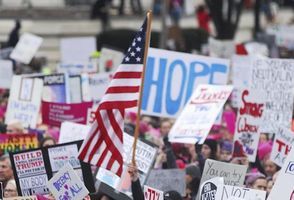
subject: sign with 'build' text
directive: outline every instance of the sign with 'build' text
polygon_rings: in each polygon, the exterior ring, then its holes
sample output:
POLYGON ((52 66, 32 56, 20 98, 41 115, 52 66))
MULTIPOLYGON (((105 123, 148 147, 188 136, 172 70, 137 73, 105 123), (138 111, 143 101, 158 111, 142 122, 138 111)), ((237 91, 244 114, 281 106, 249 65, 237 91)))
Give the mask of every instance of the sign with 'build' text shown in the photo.
POLYGON ((229 71, 229 60, 217 58, 198 56, 190 54, 150 48, 148 54, 147 65, 146 67, 142 103, 142 109, 145 114, 168 117, 177 117, 192 94, 196 87, 200 84, 226 84, 227 82, 229 71))
POLYGON ((205 140, 220 111, 228 98, 232 91, 233 87, 228 85, 199 85, 193 94, 190 100, 172 128, 169 134, 169 142, 190 143, 198 143, 202 144, 205 140))

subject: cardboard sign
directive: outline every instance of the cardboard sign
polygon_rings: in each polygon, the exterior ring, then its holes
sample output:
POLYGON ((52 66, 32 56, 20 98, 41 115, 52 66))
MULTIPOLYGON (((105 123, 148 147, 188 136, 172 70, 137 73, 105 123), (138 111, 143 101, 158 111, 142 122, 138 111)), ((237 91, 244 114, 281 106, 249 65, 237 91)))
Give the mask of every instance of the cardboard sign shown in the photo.
POLYGON ((211 37, 210 37, 208 41, 209 49, 209 54, 211 57, 228 58, 230 59, 231 57, 235 52, 235 45, 233 40, 218 40, 211 37))
POLYGON ((146 185, 155 188, 159 190, 164 191, 174 190, 178 192, 183 196, 185 195, 185 190, 186 186, 185 179, 185 171, 178 169, 164 169, 160 170, 151 170, 147 180, 146 185))
POLYGON ((31 149, 38 148, 39 142, 36 134, 0 134, 0 150, 1 154, 6 154, 9 152, 17 152, 19 151, 31 149))
POLYGON ((273 144, 273 146, 271 154, 270 159, 279 166, 282 167, 288 155, 294 144, 294 133, 291 131, 284 128, 279 128, 275 134, 275 138, 273 144))
POLYGON ((8 124, 17 121, 21 122, 24 127, 36 128, 37 120, 40 108, 42 91, 43 87, 43 81, 39 79, 25 78, 18 76, 13 76, 12 84, 9 97, 7 110, 6 114, 5 123, 8 124))
POLYGON ((86 124, 87 120, 87 114, 88 108, 92 108, 92 102, 85 102, 74 104, 54 103, 48 102, 44 102, 43 100, 42 105, 42 119, 44 124, 47 124, 53 126, 60 126, 63 121, 69 121, 77 123, 86 124))
POLYGON ((164 200, 164 195, 163 191, 158 190, 148 186, 144 185, 144 200, 164 200))
POLYGON ((65 199, 80 200, 87 196, 89 192, 83 183, 75 173, 71 165, 67 164, 59 170, 53 177, 53 178, 49 180, 47 185, 49 189, 52 193, 56 200, 57 199, 65 199))
POLYGON ((149 48, 145 76, 142 103, 142 110, 145 114, 164 117, 172 117, 176 118, 180 113, 196 88, 200 84, 226 84, 228 79, 229 69, 229 60, 195 55, 164 50, 149 48))
POLYGON ((83 62, 88 62, 91 54, 96 51, 96 38, 94 37, 73 37, 71 38, 61 38, 60 42, 61 62, 67 63, 78 62, 78 63, 83 62))
MULTIPOLYGON (((262 115, 265 106, 263 98, 264 96, 263 91, 257 90, 250 90, 246 88, 242 90, 242 93, 239 105, 240 105, 238 112, 234 137, 234 144, 238 143, 238 147, 238 149, 240 144, 243 148, 243 152, 245 152, 249 161, 251 162, 255 162, 258 146, 260 133, 259 131, 259 127, 261 123, 262 115)), ((236 150, 237 148, 233 148, 236 150)))
POLYGON ((11 197, 5 198, 2 200, 38 200, 37 197, 38 196, 20 196, 18 197, 11 197))
POLYGON ((293 182, 294 174, 294 150, 292 149, 288 155, 284 163, 282 168, 279 172, 279 174, 275 183, 269 195, 267 200, 287 199, 292 200, 294 197, 294 180, 293 182))
POLYGON ((7 89, 11 87, 13 74, 13 68, 12 61, 8 60, 0 60, 0 88, 3 89, 7 89))
POLYGON ((104 72, 116 71, 117 67, 120 65, 122 60, 123 60, 124 56, 123 52, 108 48, 103 47, 101 50, 101 54, 99 60, 99 73, 104 72))
POLYGON ((90 93, 93 100, 94 101, 100 101, 105 93, 108 87, 112 77, 112 73, 100 73, 96 74, 90 74, 89 77, 89 81, 90 93))
POLYGON ((205 160, 205 164, 201 180, 201 183, 212 178, 217 177, 223 177, 224 179, 224 184, 227 185, 238 186, 242 186, 244 182, 247 167, 243 165, 240 165, 228 163, 217 161, 210 159, 205 160))
POLYGON ((224 184, 224 180, 223 177, 217 177, 206 181, 200 186, 199 194, 200 198, 200 200, 215 200, 216 193, 219 188, 224 184))
POLYGON ((29 33, 24 33, 20 38, 16 46, 10 55, 10 58, 23 63, 25 64, 29 64, 34 56, 41 45, 43 41, 43 38, 40 37, 29 33))
POLYGON ((292 102, 294 97, 294 79, 291 77, 294 77, 294 61, 290 59, 256 59, 253 63, 251 75, 250 87, 254 89, 258 89, 262 90, 266 93, 265 98, 265 107, 262 118, 262 123, 260 129, 261 132, 274 133, 279 126, 289 128, 292 120, 293 104, 292 102))
POLYGON ((63 143, 70 142, 78 140, 84 140, 89 132, 91 127, 86 125, 70 122, 64 121, 66 122, 62 122, 60 132, 59 139, 59 143, 63 143))
POLYGON ((258 190, 247 188, 240 187, 236 186, 227 185, 223 185, 220 187, 218 187, 218 189, 216 193, 215 200, 265 200, 266 196, 266 191, 258 190))
POLYGON ((190 143, 198 143, 202 144, 205 140, 220 111, 231 93, 233 88, 232 86, 212 85, 199 85, 193 94, 193 95, 172 128, 169 134, 169 142, 190 143))
POLYGON ((60 73, 67 73, 70 75, 79 75, 82 73, 96 73, 97 71, 97 64, 95 60, 90 60, 92 61, 84 62, 77 62, 63 63, 59 63, 57 66, 57 71, 60 73))

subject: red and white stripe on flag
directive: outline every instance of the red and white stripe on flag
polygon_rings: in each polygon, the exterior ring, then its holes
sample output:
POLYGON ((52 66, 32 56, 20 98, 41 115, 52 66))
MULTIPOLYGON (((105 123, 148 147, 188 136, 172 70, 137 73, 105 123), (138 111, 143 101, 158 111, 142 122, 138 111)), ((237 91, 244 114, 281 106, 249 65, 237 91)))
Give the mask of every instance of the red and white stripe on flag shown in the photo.
POLYGON ((125 109, 127 108, 136 107, 138 103, 141 81, 143 70, 143 65, 147 19, 146 19, 142 27, 133 40, 131 45, 124 59, 115 74, 99 105, 95 114, 95 120, 87 137, 84 141, 79 153, 79 159, 83 161, 111 171, 119 176, 121 176, 123 169, 123 137, 124 117, 125 109))

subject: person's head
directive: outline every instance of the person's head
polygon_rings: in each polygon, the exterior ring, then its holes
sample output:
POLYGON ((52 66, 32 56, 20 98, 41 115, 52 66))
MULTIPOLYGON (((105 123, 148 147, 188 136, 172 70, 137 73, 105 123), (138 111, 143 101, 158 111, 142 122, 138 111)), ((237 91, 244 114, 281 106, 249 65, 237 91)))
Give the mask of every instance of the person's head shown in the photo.
POLYGON ((8 180, 13 178, 13 171, 12 169, 10 160, 9 155, 5 154, 0 157, 0 181, 4 183, 4 185, 6 184, 8 180))
POLYGON ((170 120, 168 119, 163 119, 160 123, 160 132, 162 137, 163 137, 167 136, 170 131, 170 130, 172 126, 172 124, 170 120))
POLYGON ((209 158, 213 159, 216 159, 217 149, 217 145, 218 147, 217 141, 216 141, 212 139, 206 139, 203 145, 202 146, 201 150, 201 154, 204 160, 205 159, 209 158))
POLYGON ((224 162, 228 162, 230 160, 232 153, 233 146, 231 142, 227 141, 223 141, 225 142, 222 142, 220 150, 220 153, 219 160, 224 162))
POLYGON ((265 143, 269 141, 269 135, 266 133, 262 133, 260 134, 259 143, 265 143))
POLYGON ((8 124, 7 123, 7 127, 6 129, 7 133, 23 133, 24 131, 24 129, 21 123, 22 122, 16 121, 14 121, 12 122, 8 124))
POLYGON ((259 173, 253 173, 249 175, 246 180, 246 187, 253 189, 261 190, 266 191, 267 189, 267 182, 266 178, 263 174, 259 173))
POLYGON ((10 197, 14 197, 18 196, 17 190, 16 183, 14 179, 10 179, 10 181, 9 179, 4 189, 4 197, 6 198, 10 197))
POLYGON ((182 200, 182 196, 176 191, 172 190, 170 191, 164 192, 164 200, 182 200))
POLYGON ((190 165, 188 166, 187 166, 185 170, 186 174, 185 178, 186 180, 186 185, 187 185, 195 178, 201 178, 201 172, 198 166, 194 165, 190 165))
POLYGON ((267 176, 271 177, 280 169, 278 165, 277 165, 269 159, 267 159, 264 163, 264 169, 267 176))
POLYGON ((44 138, 43 139, 40 143, 40 147, 43 147, 52 146, 56 144, 56 140, 55 142, 54 138, 48 136, 44 138))

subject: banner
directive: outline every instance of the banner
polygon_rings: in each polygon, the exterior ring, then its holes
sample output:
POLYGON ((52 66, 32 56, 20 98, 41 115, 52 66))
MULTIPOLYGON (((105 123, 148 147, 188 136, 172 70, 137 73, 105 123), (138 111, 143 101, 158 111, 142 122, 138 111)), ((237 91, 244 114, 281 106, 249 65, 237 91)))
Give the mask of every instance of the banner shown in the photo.
POLYGON ((144 200, 164 200, 164 195, 163 191, 157 190, 148 186, 144 185, 144 200))
POLYGON ((101 54, 99 60, 99 73, 114 71, 116 71, 116 70, 121 63, 124 57, 124 55, 122 51, 115 50, 110 48, 106 48, 104 46, 101 50, 101 54))
POLYGON ((224 179, 224 184, 226 185, 239 186, 243 186, 247 168, 247 166, 234 164, 222 162, 210 159, 206 159, 204 169, 203 171, 201 180, 201 184, 205 181, 215 177, 223 177, 224 179))
POLYGON ((21 76, 13 76, 11 90, 10 88, 10 93, 5 120, 5 124, 9 124, 13 122, 17 121, 21 122, 24 127, 36 128, 37 120, 40 108, 42 91, 43 89, 43 81, 39 79, 25 78, 21 76))
POLYGON ((30 33, 26 33, 22 34, 17 44, 10 55, 10 58, 15 60, 19 62, 21 62, 25 64, 29 64, 34 56, 41 45, 43 41, 43 38, 32 34, 30 33))
POLYGON ((279 199, 292 200, 294 197, 294 180, 293 182, 294 176, 294 150, 292 149, 288 155, 284 163, 282 168, 279 172, 277 179, 269 195, 267 200, 275 200, 279 199))
POLYGON ((218 187, 218 189, 216 193, 215 200, 265 200, 266 198, 266 191, 259 190, 247 188, 240 187, 228 185, 223 185, 220 187, 218 187))
POLYGON ((199 189, 199 196, 201 196, 197 199, 204 200, 215 200, 216 193, 219 188, 224 184, 224 180, 223 177, 216 177, 211 179, 210 179, 202 183, 202 184, 199 189))
POLYGON ((91 108, 93 103, 91 102, 85 102, 74 104, 55 103, 49 102, 44 102, 43 100, 42 105, 42 117, 43 123, 49 125, 53 126, 57 126, 59 127, 63 121, 69 121, 77 123, 86 124, 87 120, 87 116, 88 108, 91 108))
POLYGON ((33 149, 38 148, 39 144, 38 139, 36 134, 0 134, 0 154, 6 154, 10 152, 16 152, 24 150, 33 149))
POLYGON ((229 60, 195 55, 158 49, 149 48, 144 85, 142 103, 142 110, 144 114, 165 117, 171 117, 176 118, 182 110, 196 88, 200 84, 226 84, 228 79, 229 69, 229 60))
POLYGON ((273 147, 271 153, 270 159, 276 164, 281 167, 282 167, 287 157, 287 156, 294 145, 294 133, 291 131, 287 129, 283 128, 279 128, 275 134, 275 138, 273 143, 273 147))
POLYGON ((13 68, 12 61, 8 60, 0 60, 0 89, 9 89, 11 87, 13 75, 13 68))
POLYGON ((292 120, 293 106, 294 78, 294 61, 290 59, 256 59, 253 63, 251 75, 250 86, 253 89, 257 89, 261 90, 265 92, 265 107, 263 113, 262 119, 262 123, 260 129, 261 132, 271 133, 275 133, 276 129, 280 126, 287 128, 291 128, 290 127, 292 120))
POLYGON ((47 185, 49 189, 52 193, 56 200, 57 199, 65 199, 76 200, 80 200, 87 196, 89 192, 83 183, 75 173, 71 165, 67 163, 67 164, 62 167, 53 177, 48 183, 47 185))
POLYGON ((232 86, 224 85, 199 85, 193 94, 191 98, 181 114, 173 126, 169 134, 169 142, 190 143, 197 143, 202 144, 205 140, 220 111, 228 98, 233 88, 232 86))
POLYGON ((185 196, 186 183, 185 182, 185 172, 184 170, 176 169, 163 169, 159 170, 153 169, 150 173, 147 180, 146 185, 151 186, 149 187, 155 188, 162 191, 167 191, 174 190, 178 192, 183 196, 185 196))
POLYGON ((255 162, 258 146, 260 134, 259 127, 261 123, 262 115, 265 106, 263 98, 264 96, 263 91, 259 90, 250 90, 246 88, 242 90, 242 95, 240 101, 241 101, 237 116, 235 132, 234 137, 234 151, 239 150, 240 145, 243 149, 243 152, 245 152, 249 161, 251 162, 255 162))
POLYGON ((66 122, 62 122, 60 130, 59 140, 58 143, 63 143, 75 141, 80 140, 84 140, 89 132, 91 127, 90 126, 76 123, 70 122, 64 121, 66 122))

